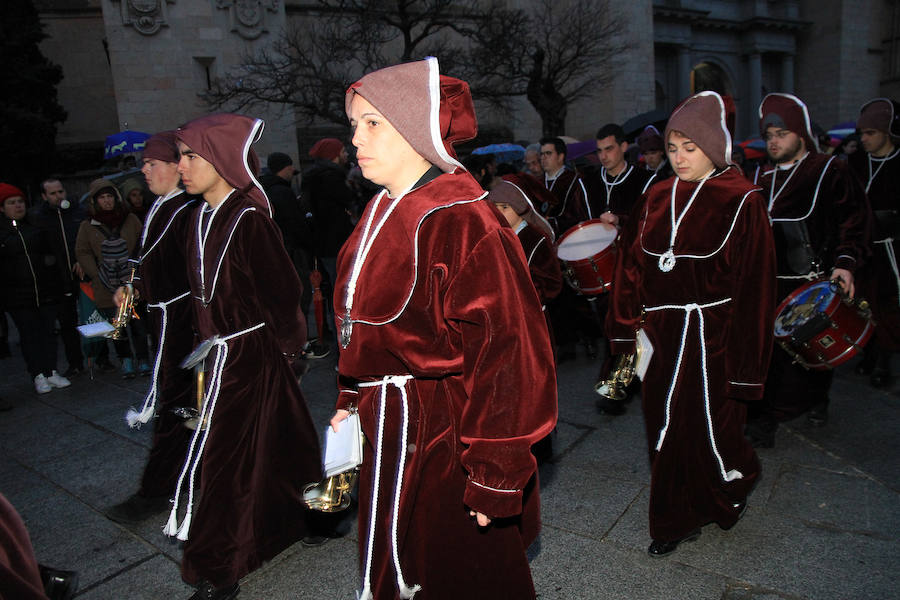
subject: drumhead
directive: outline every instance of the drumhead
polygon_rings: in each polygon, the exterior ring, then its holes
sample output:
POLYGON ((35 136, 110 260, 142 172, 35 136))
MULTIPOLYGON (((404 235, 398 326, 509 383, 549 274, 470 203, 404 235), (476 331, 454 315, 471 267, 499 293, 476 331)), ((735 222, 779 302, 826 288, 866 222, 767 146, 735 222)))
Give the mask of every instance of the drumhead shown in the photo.
POLYGON ((829 281, 817 281, 797 290, 782 303, 775 321, 775 337, 789 337, 799 327, 805 324, 818 313, 827 313, 827 309, 835 299, 837 294, 829 281))
POLYGON ((558 244, 557 254, 560 259, 570 261, 580 260, 592 257, 601 252, 613 243, 618 235, 618 230, 613 226, 606 223, 597 222, 584 224, 570 230, 561 238, 558 244))

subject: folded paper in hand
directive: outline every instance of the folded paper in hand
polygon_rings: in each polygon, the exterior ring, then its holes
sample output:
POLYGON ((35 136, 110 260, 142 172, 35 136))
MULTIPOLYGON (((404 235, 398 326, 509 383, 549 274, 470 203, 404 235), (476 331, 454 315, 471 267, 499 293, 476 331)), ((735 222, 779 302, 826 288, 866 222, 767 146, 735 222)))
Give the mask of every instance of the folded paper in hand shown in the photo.
POLYGON ((98 322, 85 324, 77 327, 78 330, 83 337, 97 337, 104 336, 108 333, 114 331, 115 329, 108 321, 100 321, 98 322))
POLYGON ((362 436, 358 413, 351 413, 345 420, 340 423, 339 431, 335 432, 330 426, 326 428, 325 443, 324 473, 326 478, 352 469, 362 463, 362 436))

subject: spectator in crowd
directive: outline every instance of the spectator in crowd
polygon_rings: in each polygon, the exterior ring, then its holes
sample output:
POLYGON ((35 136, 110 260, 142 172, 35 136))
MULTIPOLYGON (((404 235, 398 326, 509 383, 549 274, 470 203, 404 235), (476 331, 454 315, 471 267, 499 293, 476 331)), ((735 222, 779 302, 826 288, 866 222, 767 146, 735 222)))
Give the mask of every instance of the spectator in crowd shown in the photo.
POLYGON ((20 336, 20 341, 27 369, 34 382, 37 394, 45 394, 56 388, 68 387, 71 382, 56 371, 57 342, 54 327, 65 278, 64 267, 58 259, 52 240, 46 232, 32 224, 26 217, 25 193, 10 184, 0 183, 0 199, 3 215, 0 225, 0 275, 3 281, 2 306, 11 316, 20 336))
MULTIPOLYGON (((117 309, 113 301, 113 295, 118 287, 128 280, 131 269, 130 258, 134 255, 141 235, 142 227, 140 220, 128 211, 115 185, 108 180, 103 178, 92 181, 88 198, 90 218, 81 223, 76 241, 76 257, 90 281, 97 309, 104 318, 111 320, 115 315, 117 309)), ((135 358, 137 362, 137 370, 144 374, 150 374, 146 336, 129 335, 127 339, 118 339, 113 342, 121 364, 120 369, 123 378, 133 378, 136 373, 135 358)), ((98 359, 98 364, 109 363, 102 355, 98 359)))
POLYGON ((85 216, 80 206, 69 201, 63 184, 58 180, 51 178, 41 182, 41 194, 43 202, 29 211, 29 219, 50 236, 65 267, 63 293, 59 304, 57 318, 69 368, 62 375, 67 378, 80 374, 83 370, 83 356, 80 336, 76 328, 78 320, 77 303, 80 282, 84 274, 75 256, 75 242, 79 227, 85 216))

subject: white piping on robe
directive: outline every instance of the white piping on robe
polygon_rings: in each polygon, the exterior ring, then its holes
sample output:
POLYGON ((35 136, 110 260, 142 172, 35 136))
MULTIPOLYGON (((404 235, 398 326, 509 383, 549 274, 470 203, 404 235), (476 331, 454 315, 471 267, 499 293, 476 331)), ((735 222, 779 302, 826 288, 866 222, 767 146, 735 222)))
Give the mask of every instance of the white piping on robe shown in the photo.
POLYGON ((146 396, 140 412, 135 411, 132 407, 127 411, 125 419, 129 427, 139 429, 142 424, 146 424, 154 416, 158 394, 158 382, 161 359, 164 350, 168 323, 167 316, 167 306, 185 298, 191 293, 188 291, 172 299, 158 303, 148 304, 149 307, 162 309, 162 322, 154 364, 150 390, 146 396))
POLYGON ((680 346, 671 384, 667 395, 665 409, 665 422, 659 433, 659 437, 654 449, 659 451, 664 441, 670 422, 671 402, 681 369, 688 331, 692 313, 696 311, 699 319, 699 336, 701 355, 701 367, 703 379, 703 390, 705 414, 710 445, 719 466, 720 474, 724 481, 728 482, 744 477, 740 471, 733 469, 726 471, 723 460, 718 450, 714 435, 710 409, 706 342, 705 335, 703 310, 730 302, 731 297, 704 304, 691 303, 683 305, 665 305, 643 308, 647 312, 663 310, 683 310, 685 314, 680 346))
POLYGON ((399 560, 397 535, 399 504, 407 451, 409 418, 406 385, 409 380, 413 379, 413 375, 399 375, 395 376, 385 376, 379 381, 359 383, 357 387, 380 387, 380 405, 375 448, 376 448, 373 483, 363 585, 362 591, 357 594, 358 600, 371 600, 373 596, 370 579, 372 564, 381 470, 383 440, 388 386, 393 386, 399 389, 402 403, 402 419, 401 438, 399 446, 399 463, 394 488, 393 506, 391 513, 391 536, 390 541, 400 598, 411 599, 421 589, 421 585, 408 586, 404 580, 399 560))
POLYGON ((222 374, 226 365, 229 346, 228 341, 266 326, 264 321, 248 328, 223 337, 214 337, 213 344, 217 350, 215 360, 201 410, 198 420, 200 424, 207 423, 204 429, 199 424, 192 437, 185 463, 178 480, 173 500, 173 504, 168 521, 163 530, 164 534, 168 536, 175 536, 182 541, 187 540, 192 518, 195 476, 213 423, 213 415, 221 387, 222 374), (187 509, 181 527, 177 522, 177 515, 178 503, 184 478, 190 470, 189 480, 187 509), (193 453, 202 430, 203 436, 196 454, 193 453))

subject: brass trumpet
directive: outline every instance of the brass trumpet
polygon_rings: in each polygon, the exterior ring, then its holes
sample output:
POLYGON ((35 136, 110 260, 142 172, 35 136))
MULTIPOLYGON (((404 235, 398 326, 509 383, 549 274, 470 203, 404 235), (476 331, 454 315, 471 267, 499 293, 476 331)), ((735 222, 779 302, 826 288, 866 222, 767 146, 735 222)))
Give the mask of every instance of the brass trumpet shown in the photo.
POLYGON ((626 399, 626 389, 630 384, 635 376, 637 360, 639 354, 637 350, 635 352, 619 355, 616 359, 614 364, 607 377, 599 381, 594 387, 595 392, 607 399, 620 402, 626 399))
POLYGON ((359 474, 359 467, 329 477, 318 483, 310 483, 303 488, 303 501, 309 509, 321 512, 330 513, 339 512, 347 509, 351 503, 351 494, 359 474))
POLYGON ((119 305, 116 314, 111 323, 114 329, 105 336, 113 340, 123 339, 126 334, 126 329, 129 322, 133 315, 138 318, 134 311, 135 292, 133 284, 136 268, 132 266, 128 281, 124 283, 124 289, 123 300, 119 305))

